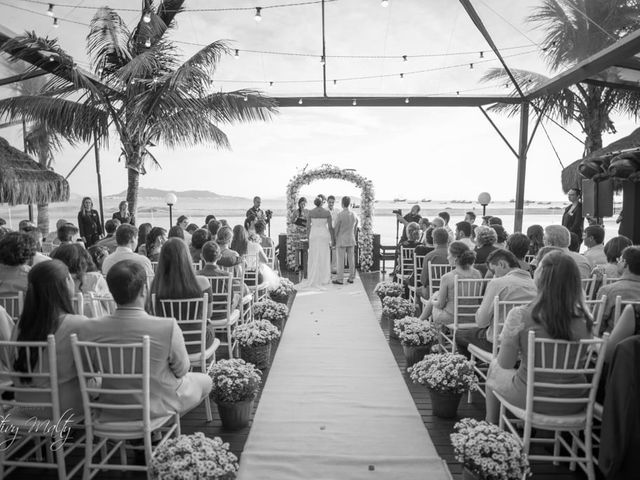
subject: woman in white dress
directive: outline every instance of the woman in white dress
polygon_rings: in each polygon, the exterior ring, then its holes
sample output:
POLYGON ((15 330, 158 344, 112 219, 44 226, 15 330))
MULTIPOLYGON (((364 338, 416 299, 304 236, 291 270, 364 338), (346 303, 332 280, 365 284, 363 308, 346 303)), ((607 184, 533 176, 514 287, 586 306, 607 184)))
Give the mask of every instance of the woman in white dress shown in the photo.
POLYGON ((334 234, 330 212, 322 207, 323 202, 322 198, 317 197, 314 201, 315 208, 310 211, 308 215, 309 247, 308 251, 307 274, 307 279, 300 283, 298 289, 322 289, 331 282, 331 271, 330 248, 334 238, 334 234))

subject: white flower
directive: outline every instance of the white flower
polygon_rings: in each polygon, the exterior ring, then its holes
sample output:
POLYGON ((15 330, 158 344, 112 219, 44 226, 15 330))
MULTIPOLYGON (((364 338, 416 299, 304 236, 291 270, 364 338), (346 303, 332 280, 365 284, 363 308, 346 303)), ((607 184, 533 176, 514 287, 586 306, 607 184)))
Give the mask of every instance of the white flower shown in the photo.
POLYGON ((241 359, 231 359, 229 360, 219 360, 212 368, 210 374, 213 384, 211 395, 215 401, 227 403, 233 403, 254 398, 261 383, 261 373, 253 364, 248 363, 241 359))
POLYGON ((455 393, 460 393, 477 388, 477 378, 474 373, 471 363, 463 356, 458 354, 443 353, 426 355, 423 360, 408 369, 411 378, 414 383, 419 383, 437 391, 455 393))

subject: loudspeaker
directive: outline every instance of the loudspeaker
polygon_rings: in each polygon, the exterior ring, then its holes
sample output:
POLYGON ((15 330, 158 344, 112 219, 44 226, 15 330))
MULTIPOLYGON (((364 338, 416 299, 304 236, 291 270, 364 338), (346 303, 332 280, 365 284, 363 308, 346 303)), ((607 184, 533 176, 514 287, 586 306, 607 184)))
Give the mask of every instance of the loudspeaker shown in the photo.
POLYGON ((582 179, 582 213, 586 218, 587 214, 594 218, 610 217, 613 216, 613 180, 610 179, 598 182, 592 180, 582 179))

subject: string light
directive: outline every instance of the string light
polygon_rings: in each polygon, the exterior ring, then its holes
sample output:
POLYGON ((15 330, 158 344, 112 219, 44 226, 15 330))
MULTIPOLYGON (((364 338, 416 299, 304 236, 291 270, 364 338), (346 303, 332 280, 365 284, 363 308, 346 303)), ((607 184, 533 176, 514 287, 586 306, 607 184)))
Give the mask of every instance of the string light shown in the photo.
POLYGON ((48 7, 47 14, 48 15, 52 17, 53 17, 54 13, 54 5, 50 3, 48 7))
POLYGON ((458 91, 456 91, 456 95, 459 95, 461 93, 458 91))
POLYGON ((146 10, 142 18, 142 19, 144 23, 150 23, 151 19, 150 15, 146 10))
POLYGON ((355 99, 353 99, 352 105, 355 106, 357 106, 357 100, 355 99))
POLYGON ((247 102, 248 102, 248 97, 246 94, 244 97, 244 101, 247 102))
POLYGON ((389 3, 389 0, 381 0, 381 6, 384 8, 388 7, 389 3))
POLYGON ((333 85, 336 86, 337 86, 337 81, 335 78, 333 81, 333 85))
POLYGON ((325 56, 323 55, 320 60, 321 65, 325 65, 326 61, 325 60, 325 56))
POLYGON ((254 18, 256 22, 260 22, 262 19, 261 15, 261 11, 262 7, 256 7, 256 12, 254 18))
POLYGON ((405 104, 409 104, 410 102, 409 98, 405 98, 405 104))
POLYGON ((407 62, 408 60, 408 59, 407 55, 403 55, 402 57, 404 62, 407 62))
POLYGON ((49 62, 53 62, 54 61, 54 57, 53 56, 49 56, 49 62))
POLYGON ((404 73, 401 73, 399 74, 401 79, 405 78, 404 77, 404 73))
POLYGON ((302 105, 303 103, 303 101, 301 97, 298 102, 299 105, 302 105))
POLYGON ((54 18, 53 21, 53 26, 54 28, 58 28, 59 27, 58 18, 54 18))
POLYGON ((273 81, 270 81, 269 84, 270 87, 273 87, 274 83, 273 81))
POLYGON ((234 59, 235 57, 236 59, 239 58, 239 50, 237 49, 235 49, 234 59))
POLYGON ((470 69, 473 69, 474 68, 474 64, 472 63, 469 64, 470 69))
POLYGON ((151 42, 150 38, 147 38, 144 45, 145 45, 146 48, 150 48, 151 46, 151 42))

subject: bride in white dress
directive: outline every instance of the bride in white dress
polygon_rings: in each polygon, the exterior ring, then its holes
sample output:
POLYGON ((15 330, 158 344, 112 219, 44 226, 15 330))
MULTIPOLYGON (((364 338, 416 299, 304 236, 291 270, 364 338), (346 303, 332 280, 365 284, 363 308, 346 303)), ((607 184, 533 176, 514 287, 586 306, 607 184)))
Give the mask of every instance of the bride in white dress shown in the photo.
POLYGON ((315 208, 309 212, 308 217, 309 244, 307 268, 307 278, 298 285, 298 289, 323 289, 331 282, 331 270, 330 249, 334 235, 331 216, 330 212, 322 207, 323 202, 322 198, 317 197, 314 201, 315 208))

